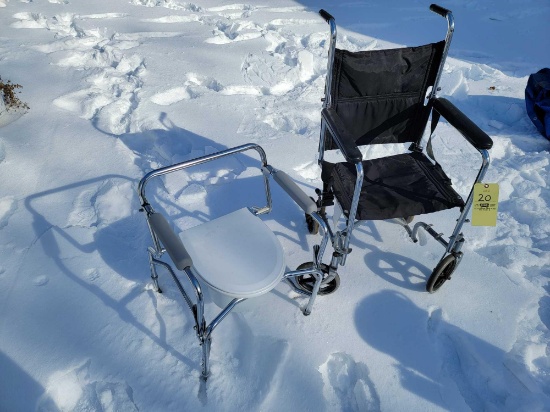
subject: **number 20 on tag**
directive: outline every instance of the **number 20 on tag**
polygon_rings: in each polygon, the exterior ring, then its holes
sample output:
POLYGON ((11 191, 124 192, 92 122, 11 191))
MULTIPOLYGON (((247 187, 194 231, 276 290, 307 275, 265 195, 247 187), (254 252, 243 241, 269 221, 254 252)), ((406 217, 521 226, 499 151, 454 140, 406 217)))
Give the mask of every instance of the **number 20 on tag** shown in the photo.
POLYGON ((472 215, 471 224, 474 226, 496 226, 498 208, 499 184, 476 183, 474 187, 474 197, 472 207, 472 215))

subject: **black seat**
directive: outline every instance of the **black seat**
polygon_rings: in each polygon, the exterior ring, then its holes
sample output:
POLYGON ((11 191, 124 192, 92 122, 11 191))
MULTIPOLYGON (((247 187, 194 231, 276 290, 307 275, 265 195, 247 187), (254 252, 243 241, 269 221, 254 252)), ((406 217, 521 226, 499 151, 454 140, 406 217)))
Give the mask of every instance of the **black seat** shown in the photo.
MULTIPOLYGON (((437 97, 438 85, 454 29, 454 20, 450 11, 433 4, 430 9, 448 20, 448 28, 445 40, 417 47, 352 52, 336 48, 336 25, 333 17, 322 9, 320 13, 332 28, 319 149, 319 160, 322 170, 323 189, 317 191, 319 213, 324 214, 326 207, 331 206, 334 198, 341 205, 347 223, 341 239, 333 243, 341 246, 330 266, 343 265, 351 250, 348 246, 354 226, 358 221, 400 218, 411 236, 416 242, 418 230, 424 229, 445 247, 445 254, 430 277, 427 288, 431 292, 437 290, 450 276, 461 260, 464 237, 460 232, 472 202, 474 184, 481 181, 489 164, 488 149, 492 148, 492 140, 448 100, 437 97), (482 166, 466 201, 453 189, 451 180, 434 158, 431 143, 431 136, 441 116, 461 133, 482 155, 482 166), (419 221, 412 229, 408 225, 413 216, 436 212, 459 207, 460 213, 455 230, 447 241, 429 225, 419 221), (404 142, 410 144, 408 152, 371 160, 364 160, 358 146, 404 142), (338 163, 325 161, 325 151, 339 149, 346 161, 338 163), (431 115, 430 137, 423 148, 423 137, 431 115)), ((310 231, 316 230, 309 220, 310 231)))
MULTIPOLYGON (((409 154, 401 154, 362 162, 365 173, 358 207, 355 218, 359 220, 375 220, 395 218, 402 218, 435 212, 455 207, 464 207, 464 202, 461 196, 454 191, 450 180, 438 164, 434 164, 425 156, 421 153, 413 152, 409 154)), ((351 209, 356 179, 356 171, 354 165, 350 163, 337 163, 332 171, 330 181, 331 187, 347 217, 351 209)))

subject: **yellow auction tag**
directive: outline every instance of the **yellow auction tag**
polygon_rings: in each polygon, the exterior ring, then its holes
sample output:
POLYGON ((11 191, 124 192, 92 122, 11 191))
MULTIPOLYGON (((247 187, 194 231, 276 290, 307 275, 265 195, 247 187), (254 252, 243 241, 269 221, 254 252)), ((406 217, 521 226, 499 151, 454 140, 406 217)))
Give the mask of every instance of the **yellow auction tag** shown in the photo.
POLYGON ((498 184, 478 183, 474 185, 474 197, 472 207, 472 215, 471 224, 474 226, 496 226, 498 206, 499 186, 498 184))

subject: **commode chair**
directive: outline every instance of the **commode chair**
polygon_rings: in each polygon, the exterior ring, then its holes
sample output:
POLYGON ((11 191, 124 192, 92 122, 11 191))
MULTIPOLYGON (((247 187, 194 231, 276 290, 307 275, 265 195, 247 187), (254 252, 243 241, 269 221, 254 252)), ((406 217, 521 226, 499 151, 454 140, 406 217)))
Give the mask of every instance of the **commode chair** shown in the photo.
POLYGON ((310 315, 316 297, 323 283, 330 281, 322 270, 321 260, 328 241, 328 231, 325 223, 317 213, 315 203, 284 173, 268 165, 264 150, 256 144, 248 144, 192 160, 153 170, 142 178, 138 187, 141 209, 145 214, 154 246, 148 248, 151 275, 155 290, 161 292, 158 281, 157 267, 164 267, 173 279, 194 317, 196 333, 202 347, 202 376, 205 380, 209 375, 209 358, 212 332, 225 317, 238 305, 246 305, 246 300, 260 297, 269 292, 283 280, 287 280, 289 284, 297 293, 309 296, 309 300, 303 311, 304 315, 310 315), (155 211, 146 196, 146 186, 151 179, 176 172, 249 150, 256 151, 260 157, 265 189, 266 206, 243 208, 186 230, 177 235, 164 215, 155 211), (323 235, 320 244, 314 247, 313 260, 294 271, 287 271, 282 247, 277 238, 258 216, 271 212, 272 206, 269 177, 274 179, 303 210, 308 216, 319 224, 323 235), (205 319, 204 298, 205 287, 212 299, 222 310, 209 324, 205 319), (303 290, 292 280, 299 276, 315 279, 311 290, 303 290), (193 293, 187 293, 177 273, 184 273, 193 293), (160 259, 166 252, 170 258, 171 264, 160 259), (173 270, 172 264, 178 271, 173 270))

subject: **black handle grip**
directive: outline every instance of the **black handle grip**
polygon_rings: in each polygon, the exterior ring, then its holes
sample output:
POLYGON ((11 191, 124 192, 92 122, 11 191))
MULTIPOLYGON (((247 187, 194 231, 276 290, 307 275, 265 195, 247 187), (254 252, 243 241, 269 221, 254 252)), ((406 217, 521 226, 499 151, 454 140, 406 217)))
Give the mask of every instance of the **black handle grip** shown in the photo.
POLYGON ((436 4, 431 4, 430 6, 430 10, 442 16, 442 17, 446 17, 448 13, 451 13, 451 11, 436 4))
POLYGON ((322 8, 319 12, 320 15, 328 24, 331 19, 334 20, 334 17, 329 13, 323 9, 322 8))

